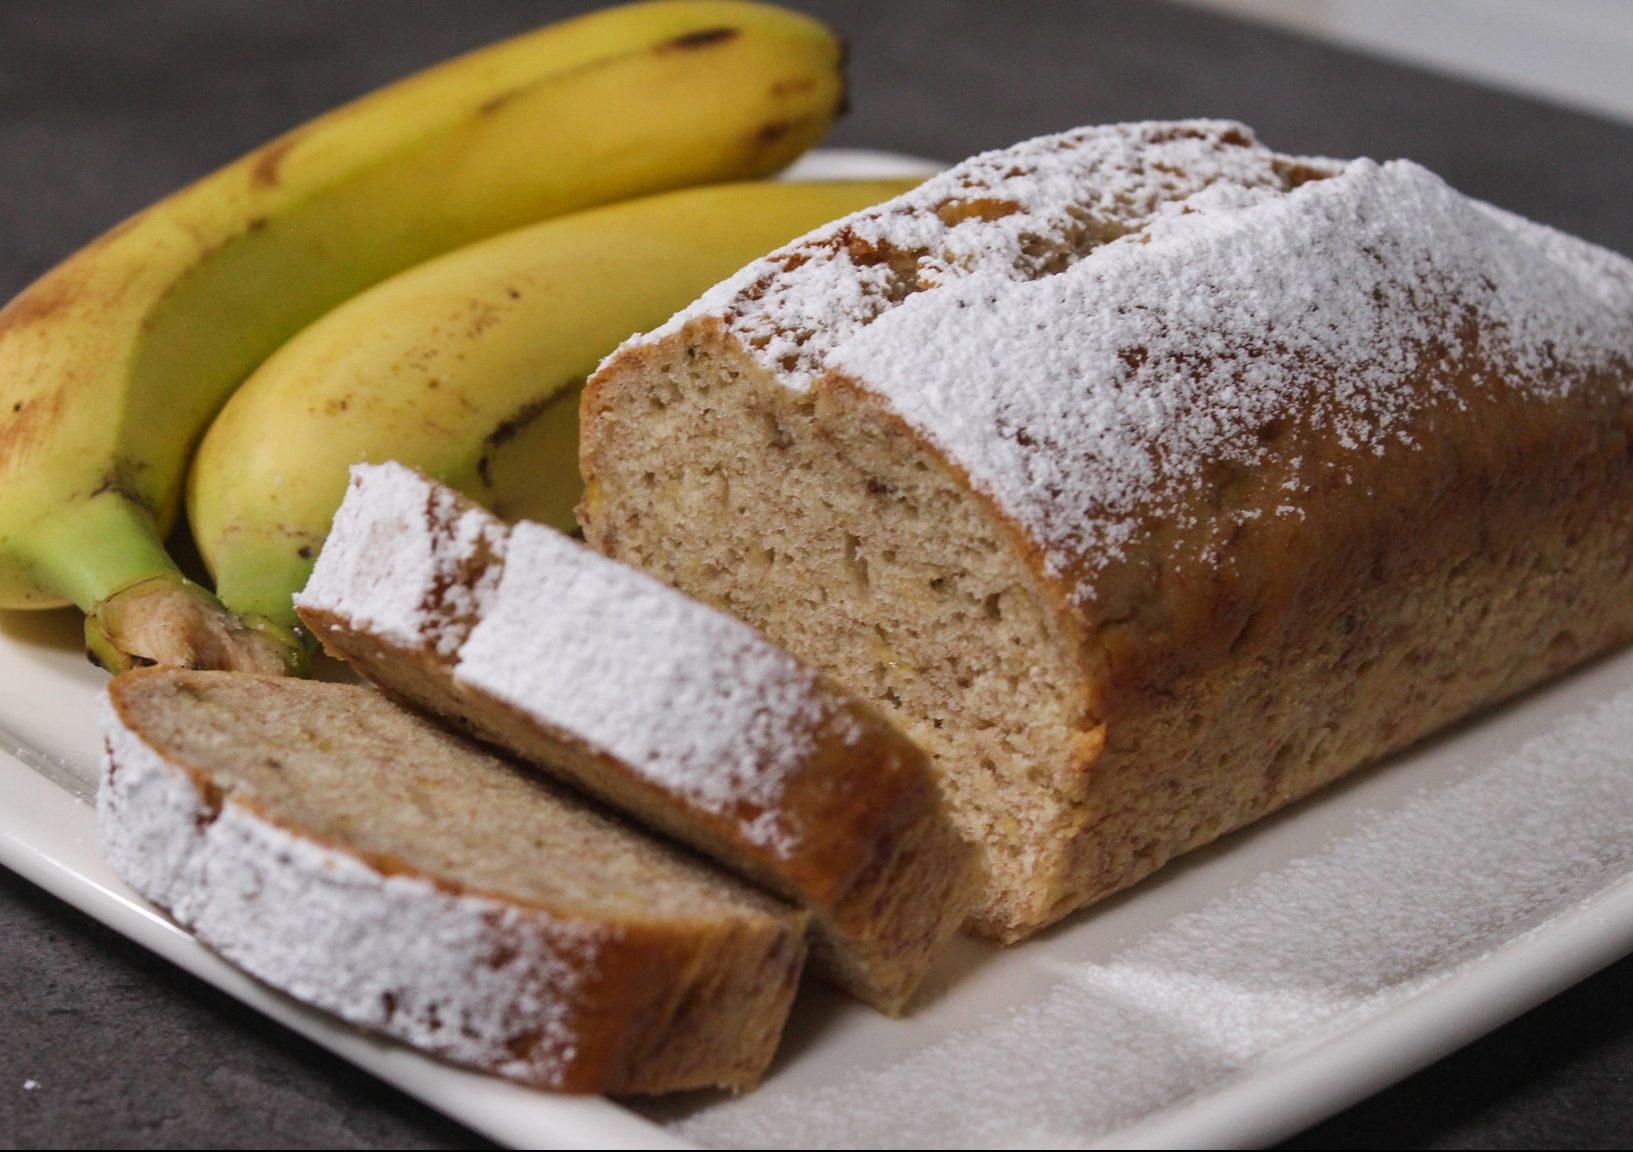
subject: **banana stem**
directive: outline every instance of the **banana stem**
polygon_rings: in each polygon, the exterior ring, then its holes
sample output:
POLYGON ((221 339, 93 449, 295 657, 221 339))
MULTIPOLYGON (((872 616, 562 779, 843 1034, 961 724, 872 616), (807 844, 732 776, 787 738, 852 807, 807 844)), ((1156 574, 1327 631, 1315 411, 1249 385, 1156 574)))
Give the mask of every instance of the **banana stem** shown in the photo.
POLYGON ((164 547, 151 514, 122 493, 112 488, 53 511, 29 530, 24 548, 40 586, 65 598, 87 613, 113 594, 140 581, 167 576, 183 578, 164 547))
POLYGON ((34 574, 43 586, 75 603, 86 615, 86 647, 92 659, 113 673, 144 664, 302 675, 306 668, 306 651, 292 630, 261 622, 247 623, 235 616, 208 591, 185 578, 165 551, 151 515, 128 497, 111 488, 71 507, 55 511, 29 535, 34 574))
POLYGON ((154 665, 302 676, 307 672, 305 650, 292 630, 266 625, 256 627, 239 620, 206 590, 180 576, 159 576, 124 589, 98 604, 86 619, 87 650, 93 659, 113 673, 139 666, 154 665))

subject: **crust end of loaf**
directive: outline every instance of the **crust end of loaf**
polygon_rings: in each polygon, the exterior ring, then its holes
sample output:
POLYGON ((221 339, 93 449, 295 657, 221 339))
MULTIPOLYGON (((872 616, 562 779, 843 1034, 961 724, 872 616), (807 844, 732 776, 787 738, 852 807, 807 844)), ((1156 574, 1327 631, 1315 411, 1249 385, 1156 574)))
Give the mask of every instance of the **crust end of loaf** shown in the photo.
POLYGON ((115 679, 104 703, 105 752, 98 808, 104 854, 120 877, 235 965, 297 999, 451 1061, 559 1092, 640 1094, 713 1087, 740 1091, 755 1087, 774 1054, 804 956, 799 916, 756 915, 700 932, 693 926, 600 924, 473 892, 386 861, 369 859, 271 818, 250 798, 155 749, 124 716, 126 695, 140 687, 140 678, 209 675, 153 670, 115 679))

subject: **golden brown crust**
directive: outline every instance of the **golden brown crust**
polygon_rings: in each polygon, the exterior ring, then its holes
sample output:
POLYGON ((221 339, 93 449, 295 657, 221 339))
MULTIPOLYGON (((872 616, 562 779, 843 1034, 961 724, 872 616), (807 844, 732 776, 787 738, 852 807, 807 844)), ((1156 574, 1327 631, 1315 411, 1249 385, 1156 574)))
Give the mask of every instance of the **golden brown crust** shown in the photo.
MULTIPOLYGON (((1087 726, 1071 768, 1063 774, 1072 783, 1063 791, 1076 796, 1099 747, 1100 733, 1093 714, 1093 656, 1081 616, 1071 609, 1066 582, 1047 571, 1042 552, 1017 522, 1003 515, 992 500, 969 487, 965 472, 863 385, 830 375, 818 381, 806 398, 820 427, 828 410, 841 405, 866 412, 869 429, 888 444, 887 454, 902 457, 920 453, 964 491, 1010 550, 1026 557, 1028 594, 1049 608, 1062 648, 1075 670, 1063 687, 1077 693, 1074 710, 1087 726)), ((641 557, 619 540, 621 517, 604 514, 600 506, 599 481, 615 472, 624 439, 640 431, 621 427, 613 393, 626 381, 660 374, 677 358, 711 362, 722 375, 752 377, 758 369, 736 334, 717 316, 706 315, 689 322, 669 339, 627 344, 588 381, 581 403, 581 468, 587 488, 577 514, 587 542, 606 555, 641 567, 641 557)), ((823 669, 857 697, 867 695, 861 682, 847 682, 846 669, 834 666, 824 652, 801 647, 796 637, 775 627, 772 621, 710 592, 719 591, 668 572, 651 571, 684 591, 742 616, 789 649, 823 669)), ((978 894, 964 927, 985 936, 1002 937, 1007 920, 990 915, 991 893, 979 894, 988 881, 979 875, 971 880, 978 894)), ((942 764, 941 772, 979 771, 974 764, 942 764)), ((813 941, 817 963, 832 963, 819 941, 813 941)), ((1064 852, 1064 834, 1058 851, 1064 852)))
POLYGON ((551 1088, 569 1093, 652 1094, 711 1087, 743 1091, 756 1087, 774 1055, 802 971, 805 949, 797 933, 772 930, 725 929, 705 934, 655 930, 647 927, 620 933, 604 943, 593 966, 581 972, 583 999, 577 1018, 580 1027, 573 1061, 551 1088))
MULTIPOLYGON (((1633 638, 1633 388, 1608 372, 1587 377, 1567 402, 1546 401, 1511 385, 1482 397, 1454 378, 1465 405, 1432 407, 1412 431, 1415 446, 1352 462, 1351 481, 1333 484, 1303 501, 1304 518, 1295 522, 1259 520, 1224 543, 1216 565, 1195 564, 1159 582, 1165 595, 1131 599, 1128 619, 1098 629, 1108 674, 1102 702, 1106 748, 1085 770, 1091 783, 1084 819, 1060 873, 1048 884, 1054 900, 1027 922, 980 926, 1001 939, 1017 939, 1075 908, 1138 881, 1168 860, 1267 814, 1350 772, 1633 638)), ((1291 436, 1287 452, 1316 462, 1337 445, 1291 436)), ((1274 472, 1257 489, 1247 488, 1237 507, 1263 506, 1274 472)), ((1465 373, 1500 379, 1502 366, 1474 360, 1465 373)))
MULTIPOLYGON (((141 798, 112 783, 127 767, 110 747, 102 815, 105 835, 117 844, 121 827, 168 818, 170 842, 199 841, 227 802, 243 816, 328 852, 354 858, 383 877, 409 877, 456 898, 467 897, 491 908, 481 914, 498 946, 491 963, 496 969, 520 956, 544 955, 572 970, 555 984, 570 989, 570 1004, 514 1006, 508 1033, 441 1044, 424 1030, 409 1038, 390 1021, 353 1021, 416 1043, 438 1055, 555 1092, 645 1094, 704 1088, 750 1089, 758 1083, 775 1052, 805 957, 801 916, 791 912, 710 923, 703 920, 599 921, 497 893, 477 891, 376 853, 366 853, 280 818, 242 791, 226 796, 210 770, 148 732, 132 699, 153 678, 199 680, 216 674, 154 669, 123 674, 109 685, 110 705, 124 727, 161 755, 166 769, 197 793, 197 813, 140 811, 141 798), (570 1042, 528 1019, 548 1009, 569 1023, 570 1042), (474 1051, 488 1051, 492 1060, 471 1059, 474 1051), (500 917, 501 906, 517 913, 500 917)), ((265 911, 242 917, 213 917, 210 927, 195 925, 203 941, 238 962, 256 954, 265 911)), ((346 1014, 314 991, 310 977, 285 991, 346 1014)), ((459 988, 419 990, 446 999, 450 1016, 462 992, 459 988)), ((252 959, 244 966, 279 987, 278 974, 252 959)), ((270 870, 298 867, 283 855, 257 864, 270 870)), ((329 959, 341 984, 348 957, 339 951, 329 959)), ((269 693, 296 682, 266 677, 269 693)), ((366 903, 369 892, 359 886, 357 901, 366 903)), ((359 692, 339 685, 308 686, 359 692)))
POLYGON ((449 661, 427 646, 410 649, 371 634, 334 612, 303 606, 301 618, 329 651, 386 689, 590 792, 811 912, 817 969, 866 1002, 888 1013, 899 1013, 947 940, 957 932, 972 899, 975 883, 973 853, 948 821, 926 756, 876 712, 823 685, 825 721, 808 754, 783 780, 779 812, 803 834, 786 852, 769 849, 746 833, 760 813, 743 803, 724 811, 710 811, 524 711, 456 681, 449 661))
MULTIPOLYGON (((1463 398, 1425 404, 1401 438, 1377 454, 1355 452, 1332 433, 1292 425, 1266 429, 1267 459, 1251 472, 1225 465, 1115 565, 1048 570, 1038 544, 980 493, 969 491, 1031 571, 1038 602, 1050 607, 1066 659, 1083 670, 1081 731, 1042 771, 1075 797, 1073 812, 1039 858, 1027 905, 984 909, 972 929, 1011 942, 1147 875, 1171 859, 1633 636, 1633 373, 1625 365, 1581 375, 1565 398, 1547 395, 1479 354, 1476 332, 1451 373, 1425 374, 1409 386, 1463 398), (1295 474, 1304 482, 1297 518, 1263 514, 1287 500, 1285 484, 1295 474), (1095 595, 1070 599, 1067 588, 1091 584, 1095 595)), ((748 358, 717 318, 705 316, 660 341, 629 347, 606 365, 585 392, 582 446, 588 498, 582 516, 589 542, 614 556, 630 557, 621 500, 652 514, 637 493, 606 488, 616 454, 641 434, 639 416, 615 407, 667 364, 690 355, 737 371, 748 358)), ((960 476, 958 467, 861 384, 830 375, 817 381, 809 395, 839 397, 960 476)), ((825 654, 800 647, 749 612, 749 619, 819 666, 825 654)), ((849 670, 825 665, 844 684, 849 670)))

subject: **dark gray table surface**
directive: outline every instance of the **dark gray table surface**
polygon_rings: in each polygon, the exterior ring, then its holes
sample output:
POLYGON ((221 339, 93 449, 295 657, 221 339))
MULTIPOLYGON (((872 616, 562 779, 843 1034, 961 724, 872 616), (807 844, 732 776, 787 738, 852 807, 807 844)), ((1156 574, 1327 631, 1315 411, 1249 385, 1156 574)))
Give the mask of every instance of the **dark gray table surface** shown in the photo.
MULTIPOLYGON (((1467 191, 1626 252, 1633 252, 1633 130, 1193 11, 1150 3, 823 2, 797 4, 831 19, 853 40, 854 110, 831 141, 952 158, 1086 122, 1191 115, 1240 117, 1278 148, 1335 155, 1412 156, 1467 191)), ((588 4, 341 2, 97 3, 0 2, 0 299, 117 219, 299 121, 393 77, 588 4)), ((235 1003, 0 870, 0 1147, 463 1147, 482 1140, 235 1003)), ((1452 1057, 1301 1136, 1293 1147, 1605 1147, 1633 1142, 1633 959, 1626 960, 1452 1057)))

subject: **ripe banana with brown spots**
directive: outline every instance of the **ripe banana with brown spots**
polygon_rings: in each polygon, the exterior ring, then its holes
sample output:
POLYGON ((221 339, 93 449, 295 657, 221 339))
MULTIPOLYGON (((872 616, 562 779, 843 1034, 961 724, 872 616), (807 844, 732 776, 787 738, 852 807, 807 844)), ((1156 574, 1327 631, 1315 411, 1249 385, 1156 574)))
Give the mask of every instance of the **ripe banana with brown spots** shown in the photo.
POLYGON ((656 326, 711 285, 757 257, 827 222, 907 191, 911 180, 732 184, 672 192, 570 215, 491 239, 411 269, 340 306, 282 347, 238 391, 211 427, 194 463, 188 486, 188 516, 220 597, 236 613, 293 627, 292 595, 304 585, 356 463, 396 460, 434 475, 509 519, 528 518, 571 530, 580 491, 577 457, 577 386, 629 334, 656 326))
POLYGON ((87 613, 88 649, 110 669, 137 663, 298 670, 304 650, 282 622, 237 617, 179 571, 162 544, 176 517, 189 459, 212 418, 250 372, 294 333, 359 291, 430 257, 534 221, 660 190, 763 175, 786 165, 822 135, 842 104, 841 44, 823 24, 780 8, 731 0, 663 0, 619 7, 545 28, 448 62, 325 115, 136 215, 50 271, 0 312, 0 608, 43 608, 71 602, 87 613))

